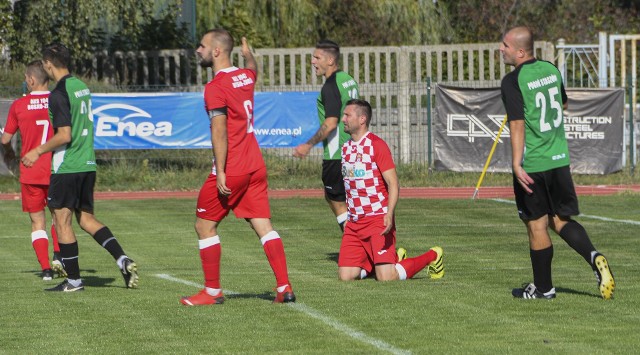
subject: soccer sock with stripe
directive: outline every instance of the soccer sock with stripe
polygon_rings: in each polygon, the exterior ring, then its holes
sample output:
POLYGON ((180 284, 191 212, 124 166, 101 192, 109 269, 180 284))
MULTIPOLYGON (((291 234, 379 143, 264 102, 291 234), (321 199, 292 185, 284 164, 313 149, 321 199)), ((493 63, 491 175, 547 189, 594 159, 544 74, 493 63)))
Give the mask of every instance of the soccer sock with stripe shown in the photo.
POLYGON ((288 273, 284 248, 282 241, 279 235, 276 231, 271 231, 260 238, 262 245, 270 265, 276 277, 277 286, 280 287, 289 284, 288 273))
POLYGON ((431 262, 437 259, 437 254, 434 250, 430 250, 423 254, 416 257, 404 259, 396 264, 396 269, 398 269, 398 265, 400 265, 404 271, 404 276, 402 270, 398 270, 400 276, 400 280, 409 279, 427 266, 431 262))
POLYGON ((60 243, 60 251, 61 259, 64 269, 68 275, 68 279, 79 280, 80 278, 79 261, 78 263, 79 253, 78 246, 77 242, 68 244, 60 243))
POLYGON ((219 236, 217 235, 211 237, 199 240, 198 242, 199 246, 199 250, 203 271, 205 282, 205 286, 207 290, 212 289, 220 289, 220 272, 221 246, 219 236))
POLYGON ((534 284, 539 291, 545 293, 549 291, 553 288, 552 283, 552 278, 551 267, 553 255, 553 246, 540 250, 530 250, 530 255, 534 279, 534 284))
POLYGON ((592 264, 591 256, 595 248, 591 242, 586 231, 583 226, 574 220, 570 220, 560 231, 559 235, 566 243, 586 260, 590 264, 592 264))
POLYGON ((108 227, 104 226, 93 235, 94 240, 110 253, 115 260, 117 260, 122 256, 126 254, 124 252, 117 240, 108 227))
POLYGON ((45 230, 38 230, 31 233, 32 245, 35 252, 37 258, 42 270, 51 269, 48 255, 48 245, 49 247, 48 237, 45 230))
POLYGON ((60 250, 57 233, 54 225, 52 223, 50 231, 51 233, 53 245, 53 249, 54 253, 59 253, 60 251, 60 250))
POLYGON ((349 213, 345 212, 336 217, 337 222, 342 231, 344 232, 344 226, 347 220, 348 214, 349 213))

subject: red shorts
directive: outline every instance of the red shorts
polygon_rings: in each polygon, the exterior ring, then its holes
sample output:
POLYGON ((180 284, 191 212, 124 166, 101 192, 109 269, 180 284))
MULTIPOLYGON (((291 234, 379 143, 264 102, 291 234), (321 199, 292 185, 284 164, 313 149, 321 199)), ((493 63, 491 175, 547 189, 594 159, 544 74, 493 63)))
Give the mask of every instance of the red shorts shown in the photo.
POLYGON ((359 267, 365 270, 369 273, 373 270, 376 264, 394 264, 398 261, 395 249, 396 232, 395 225, 387 235, 381 235, 381 232, 385 229, 383 215, 378 216, 366 217, 355 222, 350 221, 346 223, 339 254, 338 267, 359 267))
POLYGON ((226 185, 231 191, 230 196, 224 196, 220 195, 216 185, 218 176, 211 174, 204 183, 199 193, 196 209, 196 216, 199 218, 219 222, 232 210, 237 218, 271 218, 267 189, 268 188, 266 166, 250 174, 239 176, 227 176, 226 185))
POLYGON ((21 190, 22 204, 23 212, 27 212, 32 213, 36 212, 43 211, 47 205, 47 197, 49 185, 43 185, 21 184, 21 190))

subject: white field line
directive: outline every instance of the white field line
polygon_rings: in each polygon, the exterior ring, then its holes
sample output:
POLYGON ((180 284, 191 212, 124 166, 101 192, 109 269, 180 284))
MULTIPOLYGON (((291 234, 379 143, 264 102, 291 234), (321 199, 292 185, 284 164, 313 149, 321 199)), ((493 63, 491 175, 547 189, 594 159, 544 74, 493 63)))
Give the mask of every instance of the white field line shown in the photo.
MULTIPOLYGON (((577 217, 587 218, 605 221, 625 224, 640 225, 640 221, 630 220, 615 219, 606 217, 590 215, 581 214, 577 217)), ((515 204, 515 201, 502 199, 496 198, 498 199, 490 199, 493 201, 501 203, 515 204)))
MULTIPOLYGON (((285 305, 295 310, 305 314, 312 318, 316 319, 337 330, 348 336, 366 344, 373 346, 381 350, 394 354, 411 354, 411 352, 409 351, 397 348, 381 340, 375 339, 340 322, 327 316, 316 310, 301 303, 285 303, 285 305)), ((155 276, 162 279, 191 286, 198 288, 203 288, 202 284, 197 283, 177 278, 167 274, 156 274, 155 276)), ((223 293, 230 295, 236 295, 239 293, 228 290, 223 290, 223 293)))

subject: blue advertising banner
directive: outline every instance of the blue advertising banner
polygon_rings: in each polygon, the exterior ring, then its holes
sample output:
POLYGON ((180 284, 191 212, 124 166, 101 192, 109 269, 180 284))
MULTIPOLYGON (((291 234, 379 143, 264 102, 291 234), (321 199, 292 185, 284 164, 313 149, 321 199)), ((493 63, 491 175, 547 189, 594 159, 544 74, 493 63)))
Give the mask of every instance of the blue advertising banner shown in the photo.
MULTIPOLYGON (((204 108, 203 93, 156 93, 152 94, 92 94, 92 111, 94 120, 95 138, 94 145, 95 149, 190 149, 211 147, 209 120, 204 108)), ((261 148, 279 148, 294 147, 307 141, 317 130, 319 126, 316 106, 317 92, 256 92, 255 97, 254 120, 254 132, 261 148)))

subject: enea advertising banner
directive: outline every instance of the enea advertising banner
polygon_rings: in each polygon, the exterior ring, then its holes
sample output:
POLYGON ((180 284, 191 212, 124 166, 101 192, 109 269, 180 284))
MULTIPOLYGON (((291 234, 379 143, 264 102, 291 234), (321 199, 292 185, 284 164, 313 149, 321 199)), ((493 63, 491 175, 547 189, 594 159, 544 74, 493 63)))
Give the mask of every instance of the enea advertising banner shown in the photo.
MULTIPOLYGON (((480 172, 483 168, 505 115, 504 109, 499 88, 485 89, 462 88, 439 85, 436 88, 436 115, 434 121, 434 162, 436 169, 466 172, 480 172)), ((568 109, 564 111, 564 127, 569 146, 572 172, 582 174, 606 174, 621 170, 623 165, 624 89, 567 89, 568 109)), ((511 172, 511 154, 509 126, 508 122, 503 129, 488 171, 503 172, 511 172)))
MULTIPOLYGON (((209 118, 205 111, 202 93, 156 93, 152 94, 92 94, 92 108, 95 134, 94 149, 194 149, 211 147, 210 128, 209 118)), ((317 130, 319 126, 316 104, 317 92, 259 92, 255 94, 253 117, 254 123, 253 130, 261 147, 272 148, 294 147, 307 141, 317 130)))

